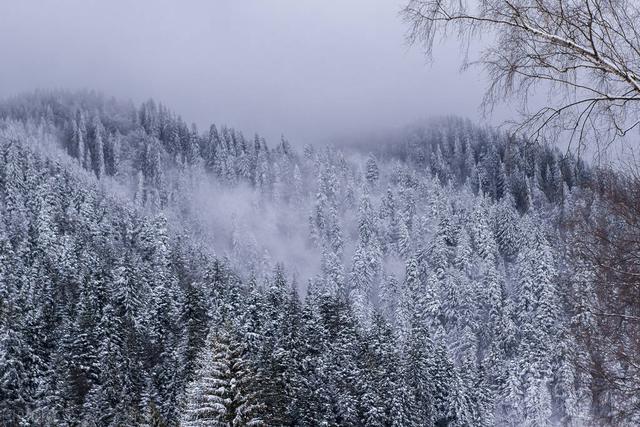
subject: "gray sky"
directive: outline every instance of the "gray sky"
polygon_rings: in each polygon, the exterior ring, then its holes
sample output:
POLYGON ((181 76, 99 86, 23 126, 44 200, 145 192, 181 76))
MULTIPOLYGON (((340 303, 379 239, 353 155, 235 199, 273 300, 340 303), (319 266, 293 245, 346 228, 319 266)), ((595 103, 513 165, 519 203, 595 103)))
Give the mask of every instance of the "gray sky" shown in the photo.
POLYGON ((462 58, 455 43, 437 48, 434 64, 427 64, 419 49, 406 47, 404 40, 405 27, 398 15, 403 0, 216 0, 154 1, 31 0, 0 2, 0 98, 37 88, 87 88, 138 102, 153 97, 202 128, 212 122, 234 126, 250 134, 256 130, 272 140, 283 133, 295 143, 324 142, 335 135, 401 126, 432 115, 457 114, 479 120, 478 108, 484 83, 475 71, 459 74, 458 69, 462 58))

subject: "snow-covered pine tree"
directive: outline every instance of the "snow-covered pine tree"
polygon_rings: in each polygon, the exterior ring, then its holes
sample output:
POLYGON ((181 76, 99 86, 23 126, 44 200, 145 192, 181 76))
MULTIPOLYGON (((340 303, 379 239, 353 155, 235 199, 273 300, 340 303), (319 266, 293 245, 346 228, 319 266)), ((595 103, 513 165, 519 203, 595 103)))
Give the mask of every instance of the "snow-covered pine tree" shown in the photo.
POLYGON ((194 381, 188 385, 185 396, 185 406, 182 412, 181 425, 185 427, 201 427, 209 425, 237 427, 244 426, 256 426, 263 425, 259 414, 263 409, 253 390, 256 373, 245 353, 244 346, 231 334, 229 325, 224 325, 221 330, 210 332, 198 362, 198 368, 194 381))
POLYGON ((379 178, 379 171, 376 158, 371 152, 366 162, 366 177, 367 181, 371 186, 375 186, 379 178))

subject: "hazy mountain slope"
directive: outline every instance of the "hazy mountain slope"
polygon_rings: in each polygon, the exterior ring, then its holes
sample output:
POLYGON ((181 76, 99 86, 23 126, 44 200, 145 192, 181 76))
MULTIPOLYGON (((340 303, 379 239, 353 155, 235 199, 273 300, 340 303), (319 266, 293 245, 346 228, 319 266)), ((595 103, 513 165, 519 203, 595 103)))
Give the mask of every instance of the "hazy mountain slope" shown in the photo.
POLYGON ((584 163, 457 119, 442 120, 367 146, 295 150, 285 139, 271 150, 259 135, 249 141, 237 130, 213 127, 204 135, 152 100, 137 108, 90 93, 43 92, 10 100, 0 107, 2 249, 3 304, 1 314, 2 415, 9 423, 76 424, 91 420, 101 425, 158 423, 196 425, 198 418, 271 425, 507 425, 584 424, 588 419, 599 420, 601 390, 579 360, 588 352, 576 329, 586 327, 583 301, 596 299, 590 267, 571 254, 571 219, 596 217, 603 207, 593 190, 599 171, 589 169, 584 163))

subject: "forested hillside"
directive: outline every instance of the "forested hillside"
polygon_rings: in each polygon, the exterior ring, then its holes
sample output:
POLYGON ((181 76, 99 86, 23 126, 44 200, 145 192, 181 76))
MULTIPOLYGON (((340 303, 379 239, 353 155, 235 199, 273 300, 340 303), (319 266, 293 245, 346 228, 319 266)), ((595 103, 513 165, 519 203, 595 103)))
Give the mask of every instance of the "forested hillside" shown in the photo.
POLYGON ((203 133, 154 100, 137 107, 90 92, 73 93, 39 92, 5 101, 0 107, 0 420, 7 425, 186 425, 349 425, 353 426, 632 425, 640 422, 640 333, 640 291, 636 284, 639 229, 628 212, 637 208, 637 182, 588 165, 578 158, 454 118, 438 120, 374 143, 331 147, 296 146, 283 139, 270 147, 258 134, 249 139, 236 129, 212 126, 203 133))

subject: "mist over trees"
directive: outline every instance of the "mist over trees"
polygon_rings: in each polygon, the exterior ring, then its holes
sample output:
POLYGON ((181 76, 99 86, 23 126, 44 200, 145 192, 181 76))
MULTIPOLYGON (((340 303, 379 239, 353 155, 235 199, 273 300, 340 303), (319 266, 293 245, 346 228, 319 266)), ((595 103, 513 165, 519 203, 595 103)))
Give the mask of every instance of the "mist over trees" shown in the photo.
POLYGON ((394 135, 393 143, 338 147, 295 147, 284 138, 274 144, 220 125, 201 131, 153 100, 136 107, 94 93, 53 91, 23 95, 0 105, 0 417, 6 425, 364 425, 368 426, 443 425, 631 425, 640 423, 637 319, 640 309, 634 272, 637 225, 628 214, 636 207, 635 183, 626 176, 587 165, 582 159, 455 118, 443 119, 394 135))

